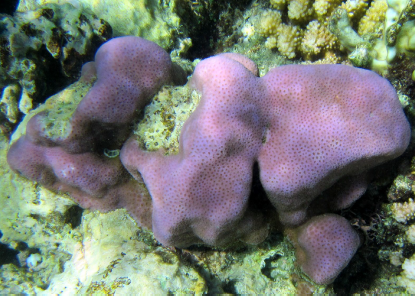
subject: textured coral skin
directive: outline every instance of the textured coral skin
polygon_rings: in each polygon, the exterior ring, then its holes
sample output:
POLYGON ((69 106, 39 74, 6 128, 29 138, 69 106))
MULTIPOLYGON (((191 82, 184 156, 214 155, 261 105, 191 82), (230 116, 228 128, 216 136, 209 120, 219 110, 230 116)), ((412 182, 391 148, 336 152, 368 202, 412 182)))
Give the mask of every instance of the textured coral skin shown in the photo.
POLYGON ((346 267, 360 245, 360 240, 359 236, 346 219, 340 216, 333 214, 326 214, 314 217, 301 226, 296 229, 292 235, 296 251, 296 258, 303 271, 314 280, 317 284, 328 284, 334 281, 343 268, 346 267))
MULTIPOLYGON (((281 222, 287 227, 297 227, 315 215, 349 206, 365 191, 368 182, 367 173, 373 167, 402 154, 410 140, 410 128, 392 86, 387 81, 373 72, 342 65, 295 65, 279 67, 261 78, 257 77, 258 70, 254 63, 245 57, 235 54, 223 54, 201 61, 196 68, 190 85, 203 94, 199 105, 183 126, 180 138, 180 152, 176 155, 164 156, 163 151, 148 152, 141 149, 133 136, 124 143, 119 159, 107 159, 102 154, 101 148, 119 148, 126 139, 130 125, 136 114, 162 85, 181 77, 180 70, 172 65, 166 52, 153 43, 137 37, 124 37, 111 40, 98 50, 95 62, 98 80, 77 108, 71 120, 72 131, 66 136, 49 137, 43 119, 48 113, 39 113, 29 121, 25 135, 13 144, 8 154, 8 161, 11 167, 23 175, 52 189, 68 192, 83 206, 105 210, 126 207, 140 224, 152 228, 157 239, 164 244, 183 247, 198 243, 213 245, 224 245, 239 239, 251 243, 259 243, 268 235, 269 217, 255 207, 251 207, 250 193, 254 166, 259 165, 261 183, 281 222), (143 181, 149 191, 151 198, 144 187, 143 181)), ((329 258, 333 264, 322 273, 315 273, 309 259, 301 261, 303 270, 317 282, 328 283, 342 270, 357 248, 356 235, 344 219, 334 215, 312 218, 293 240, 306 252, 308 258, 319 258, 319 235, 302 236, 303 229, 325 224, 328 218, 333 219, 330 231, 351 236, 350 242, 343 243, 337 238, 327 238, 327 242, 342 245, 343 260, 337 261, 336 254, 329 258)), ((84 74, 87 78, 94 67, 89 64, 84 74)))
POLYGON ((267 223, 247 208, 254 163, 259 162, 261 182, 271 202, 277 210, 282 223, 291 227, 305 222, 318 204, 313 202, 322 192, 334 185, 343 189, 338 196, 331 196, 332 201, 325 210, 340 209, 348 206, 365 191, 367 184, 365 175, 369 169, 403 153, 409 143, 410 129, 394 90, 390 83, 373 72, 342 65, 293 65, 276 68, 260 79, 231 56, 220 55, 202 61, 196 68, 190 84, 202 93, 201 103, 185 124, 181 134, 179 155, 165 157, 160 153, 141 151, 133 137, 126 143, 121 152, 121 158, 124 165, 133 175, 139 172, 151 194, 153 202, 153 229, 156 236, 163 244, 181 246, 201 242, 214 245, 223 244, 238 238, 253 242, 247 235, 256 231, 264 232, 267 223))
POLYGON ((395 91, 388 81, 382 78, 374 72, 342 65, 315 65, 311 66, 293 65, 274 69, 261 78, 268 92, 266 102, 263 107, 267 112, 267 122, 268 136, 258 158, 261 174, 261 181, 271 201, 278 211, 282 222, 287 225, 297 225, 305 220, 308 204, 319 194, 333 185, 343 176, 361 175, 370 168, 378 165, 403 153, 409 143, 410 137, 410 127, 404 115, 395 91))
POLYGON ((252 212, 247 206, 251 185, 253 163, 260 150, 264 124, 263 115, 251 99, 252 93, 257 90, 257 78, 252 72, 227 55, 218 57, 219 63, 205 69, 198 67, 193 76, 193 83, 197 89, 201 88, 199 77, 202 73, 208 77, 204 89, 203 96, 210 92, 209 99, 201 101, 195 111, 183 126, 180 141, 180 155, 165 157, 160 153, 145 152, 140 150, 134 138, 130 139, 122 148, 121 159, 124 165, 133 175, 138 171, 142 174, 145 183, 151 193, 153 201, 153 233, 163 244, 181 247, 203 242, 212 245, 222 245, 238 239, 257 243, 263 240, 267 234, 267 226, 261 214, 252 212), (256 233, 262 233, 254 238, 249 237, 256 233))
POLYGON ((163 85, 182 75, 172 64, 169 55, 160 47, 154 43, 138 37, 124 37, 113 39, 101 46, 95 57, 95 64, 88 63, 83 72, 86 79, 96 71, 97 81, 76 109, 71 119, 71 130, 69 134, 53 137, 49 137, 43 118, 47 116, 47 112, 37 113, 28 123, 25 135, 12 145, 8 154, 8 162, 12 168, 28 178, 36 181, 51 189, 70 193, 83 207, 109 210, 121 207, 127 207, 141 225, 151 228, 151 200, 145 188, 137 182, 130 181, 131 177, 121 164, 119 158, 109 159, 102 154, 102 148, 119 149, 129 135, 131 122, 139 111, 148 103, 154 93, 163 85))

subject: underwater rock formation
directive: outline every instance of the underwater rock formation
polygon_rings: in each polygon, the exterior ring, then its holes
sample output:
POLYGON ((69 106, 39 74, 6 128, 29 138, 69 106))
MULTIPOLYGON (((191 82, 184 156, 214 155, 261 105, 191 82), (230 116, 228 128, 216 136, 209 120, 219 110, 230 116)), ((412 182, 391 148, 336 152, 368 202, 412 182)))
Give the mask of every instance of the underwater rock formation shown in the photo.
POLYGON ((59 90, 67 84, 67 78, 73 81, 79 78, 79 72, 83 64, 93 58, 93 54, 100 45, 112 37, 112 30, 108 23, 87 12, 76 8, 68 3, 63 5, 53 4, 46 5, 33 11, 15 13, 14 16, 0 14, 0 88, 3 92, 3 97, 0 103, 0 110, 9 122, 16 123, 17 114, 21 112, 25 114, 36 104, 44 101, 44 99, 59 90), (9 88, 14 88, 14 96, 7 96, 9 88))
MULTIPOLYGON (((253 243, 260 243, 268 233, 269 217, 260 211, 256 200, 249 200, 254 165, 258 162, 261 182, 270 201, 278 212, 280 221, 287 227, 297 227, 315 215, 347 207, 365 191, 367 174, 371 168, 402 154, 409 142, 410 134, 409 126, 392 86, 384 79, 372 72, 341 65, 285 66, 272 70, 262 78, 258 78, 255 64, 246 57, 235 54, 223 54, 202 61, 196 68, 190 85, 203 94, 200 103, 183 127, 180 140, 180 152, 176 155, 165 156, 162 151, 148 152, 141 149, 134 135, 123 145, 135 117, 161 86, 167 83, 184 83, 183 72, 172 64, 166 52, 152 42, 136 37, 115 38, 101 47, 97 53, 94 66, 90 64, 84 67, 84 79, 91 75, 96 67, 98 80, 78 106, 63 131, 53 130, 54 119, 48 119, 48 112, 40 112, 28 122, 26 133, 11 146, 7 160, 13 169, 51 189, 70 193, 82 206, 107 210, 126 207, 141 225, 152 228, 156 236, 163 244, 184 247, 193 244, 225 245, 239 239, 253 243), (332 186, 341 190, 324 200, 318 196, 332 186), (123 144, 120 158, 109 158, 108 149, 119 149, 123 144), (143 186, 143 181, 149 191, 151 198, 143 186), (137 181, 133 181, 124 166, 137 181)), ((317 278, 303 266, 304 271, 317 282, 330 283, 352 257, 359 243, 355 239, 350 243, 342 244, 344 257, 330 256, 333 268, 317 278)), ((350 237, 356 236, 348 223, 333 223, 337 226, 336 233, 351 233, 350 237)), ((321 219, 315 218, 308 227, 321 223, 321 219)), ((320 236, 314 236, 310 244, 320 240, 320 236)))
POLYGON ((177 16, 177 1, 163 1, 162 3, 158 0, 148 0, 144 1, 128 0, 118 1, 106 0, 23 0, 19 2, 17 11, 22 12, 33 10, 42 5, 59 4, 70 3, 80 9, 104 18, 110 25, 113 30, 114 37, 130 35, 133 36, 138 36, 154 42, 165 49, 172 48, 181 34, 186 35, 186 30, 183 26, 181 17, 177 16))

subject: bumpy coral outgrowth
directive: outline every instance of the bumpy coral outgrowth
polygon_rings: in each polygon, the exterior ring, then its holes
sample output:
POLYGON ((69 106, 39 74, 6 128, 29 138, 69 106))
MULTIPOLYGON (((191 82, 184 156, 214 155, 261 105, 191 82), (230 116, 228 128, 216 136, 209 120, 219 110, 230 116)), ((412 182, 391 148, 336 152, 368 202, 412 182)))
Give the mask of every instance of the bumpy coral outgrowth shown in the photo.
POLYGON ((413 219, 415 216, 415 202, 412 200, 414 199, 410 199, 406 202, 402 203, 394 203, 391 208, 393 216, 398 222, 405 223, 409 220, 413 219))
POLYGON ((317 284, 327 284, 333 282, 340 272, 349 262, 359 247, 360 241, 359 235, 357 234, 346 219, 340 216, 332 214, 325 214, 311 219, 305 224, 296 229, 292 237, 296 250, 296 257, 303 271, 313 279, 317 284))
POLYGON ((368 0, 346 0, 348 1, 342 3, 340 7, 346 10, 350 19, 359 19, 365 14, 368 4, 368 0))
POLYGON ((406 55, 412 55, 415 51, 415 28, 414 30, 415 18, 413 12, 415 9, 415 2, 406 0, 398 1, 374 0, 364 16, 358 24, 358 33, 354 31, 357 22, 353 19, 350 23, 350 13, 347 6, 343 5, 332 14, 329 27, 339 40, 342 46, 350 52, 349 59, 355 66, 369 68, 383 75, 387 75, 390 67, 397 56, 406 55))
POLYGON ((287 0, 270 0, 270 5, 275 8, 278 9, 282 9, 286 6, 287 0))
POLYGON ((316 0, 313 4, 314 9, 317 16, 318 20, 324 22, 326 17, 330 15, 333 11, 342 1, 340 0, 316 0))
POLYGON ((8 161, 11 167, 25 176, 42 184, 51 189, 70 193, 82 206, 98 208, 104 210, 116 208, 121 206, 129 208, 140 223, 151 228, 150 200, 143 186, 131 180, 118 158, 107 158, 104 153, 104 149, 119 149, 129 133, 131 122, 152 96, 162 85, 173 81, 174 68, 167 53, 152 42, 136 37, 116 38, 99 48, 95 58, 95 64, 86 64, 86 78, 96 67, 97 81, 76 109, 67 128, 62 129, 62 125, 50 125, 50 112, 44 111, 33 116, 27 126, 26 135, 17 140, 12 146, 8 154, 8 161))
POLYGON ((412 294, 415 293, 415 256, 414 254, 411 258, 405 259, 404 263, 402 265, 403 271, 399 277, 398 278, 398 284, 404 286, 407 290, 407 292, 412 294))
POLYGON ((307 60, 311 60, 313 56, 317 56, 320 52, 333 49, 336 45, 336 39, 333 34, 331 34, 326 26, 322 26, 318 21, 312 21, 307 25, 306 32, 301 43, 301 50, 304 54, 304 55, 307 60))
POLYGON ((295 58, 297 53, 301 52, 306 59, 311 60, 320 54, 320 52, 328 52, 333 50, 337 41, 335 36, 326 28, 327 15, 330 15, 336 4, 323 1, 295 0, 297 1, 290 1, 288 5, 288 22, 285 23, 281 21, 284 5, 280 5, 271 1, 271 5, 282 11, 272 10, 267 10, 261 16, 257 26, 259 35, 267 37, 266 46, 271 49, 276 47, 280 53, 289 58, 295 58), (318 17, 320 21, 316 21, 310 22, 314 17, 318 17))
POLYGON ((414 244, 415 244, 415 225, 412 225, 408 227, 405 233, 406 234, 406 238, 409 243, 414 244))
POLYGON ((277 34, 278 32, 277 30, 281 23, 281 12, 272 10, 268 10, 262 14, 261 17, 261 21, 258 25, 257 29, 260 34, 266 37, 272 36, 277 34))
POLYGON ((360 21, 358 31, 359 35, 370 34, 377 34, 381 36, 383 29, 383 24, 385 20, 385 16, 388 6, 385 0, 374 0, 371 5, 367 11, 366 15, 360 21))
POLYGON ((309 0, 293 0, 288 2, 288 15, 289 19, 298 22, 303 22, 308 20, 312 14, 313 13, 312 6, 312 2, 309 0))
MULTIPOLYGON (((337 0, 308 0, 280 1, 270 0, 271 7, 277 10, 267 10, 258 18, 257 31, 261 36, 267 37, 265 45, 270 49, 277 48, 280 53, 288 58, 295 58, 299 53, 307 60, 315 61, 338 52, 339 50, 351 52, 362 47, 368 52, 360 59, 367 59, 371 61, 355 62, 356 58, 350 58, 353 64, 360 67, 370 67, 374 69, 378 69, 377 65, 371 63, 372 59, 384 61, 394 54, 394 48, 389 49, 385 48, 383 32, 393 24, 399 23, 399 19, 408 11, 405 22, 413 18, 407 7, 404 11, 406 1, 393 1, 389 3, 391 13, 387 14, 388 5, 386 0, 348 0, 344 2, 337 0), (340 23, 348 23, 339 28, 328 29, 333 17, 337 24, 340 14, 339 10, 344 11, 344 19, 340 23), (288 40, 292 42, 286 42, 286 46, 279 46, 280 40, 288 40), (358 27, 358 33, 353 30, 358 27), (367 9, 369 3, 372 5, 367 9)), ((397 35, 400 30, 399 26, 392 34, 397 35)), ((415 46, 409 46, 411 52, 415 46)), ((402 35, 397 38, 403 40, 402 35)), ((400 47, 397 45, 398 52, 400 47)), ((404 52, 409 50, 400 50, 404 52)))

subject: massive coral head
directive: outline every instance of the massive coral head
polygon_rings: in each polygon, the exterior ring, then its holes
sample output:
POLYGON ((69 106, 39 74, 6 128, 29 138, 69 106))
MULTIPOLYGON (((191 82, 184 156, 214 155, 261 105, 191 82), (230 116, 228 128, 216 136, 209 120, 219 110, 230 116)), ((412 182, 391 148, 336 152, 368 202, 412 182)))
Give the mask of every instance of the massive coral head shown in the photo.
POLYGON ((143 150, 134 134, 127 140, 131 124, 137 114, 163 84, 184 80, 184 72, 172 64, 166 52, 153 43, 137 37, 122 37, 108 42, 97 52, 95 64, 85 66, 83 76, 87 81, 96 70, 98 80, 78 106, 64 132, 56 133, 48 129, 49 112, 40 112, 31 119, 24 135, 12 145, 8 154, 8 162, 13 169, 51 189, 70 193, 82 206, 106 210, 125 207, 141 225, 153 228, 156 237, 162 244, 183 247, 201 243, 220 246, 239 240, 257 244, 266 238, 271 220, 277 217, 284 226, 294 229, 293 243, 297 244, 301 267, 315 282, 331 283, 354 254, 359 243, 357 235, 344 218, 324 213, 348 207, 363 194, 369 181, 369 173, 372 168, 402 154, 410 141, 410 128, 393 87, 387 80, 372 72, 343 65, 292 65, 279 67, 260 78, 255 64, 246 57, 236 54, 222 54, 200 61, 189 84, 201 94, 201 101, 181 130, 179 154, 166 156, 162 151, 151 152, 143 150), (267 196, 262 198, 251 193, 255 168, 267 196), (119 158, 108 159, 103 148, 119 149, 124 142, 119 158), (325 257, 321 243, 337 247, 329 250, 332 258, 325 257))
POLYGON ((389 82, 373 72, 342 65, 293 65, 276 68, 260 79, 251 63, 244 57, 233 54, 223 54, 201 61, 196 68, 190 84, 202 94, 200 103, 183 127, 180 138, 180 151, 178 155, 166 156, 159 152, 147 152, 140 149, 134 138, 130 139, 121 152, 122 162, 131 174, 143 179, 153 199, 153 225, 156 236, 165 244, 184 246, 194 243, 223 244, 238 238, 243 239, 249 232, 266 228, 267 220, 263 214, 255 213, 257 223, 248 223, 244 220, 251 215, 251 209, 247 207, 254 164, 258 161, 260 172, 260 179, 270 201, 278 211, 280 220, 283 224, 292 227, 302 224, 314 214, 347 207, 363 194, 368 184, 367 174, 370 169, 403 153, 409 143, 410 129, 394 89, 389 82), (323 207, 318 201, 319 194, 333 186, 342 190, 334 191, 323 207), (245 229, 247 233, 237 232, 229 235, 231 229, 245 229))
MULTIPOLYGON (((260 106, 266 115, 267 129, 267 136, 258 158, 262 183, 271 201, 278 211, 282 222, 287 225, 297 225, 305 221, 310 203, 322 192, 339 182, 343 183, 343 193, 349 190, 342 179, 360 175, 354 182, 349 182, 348 186, 354 186, 360 179, 365 180, 364 174, 371 168, 401 155, 409 144, 410 136, 410 128, 399 101, 395 90, 389 82, 374 72, 344 65, 289 65, 276 68, 268 72, 261 80, 267 93, 260 106)), ((338 200, 332 205, 338 209, 351 203, 338 200)), ((350 199, 350 194, 342 198, 350 199)), ((355 194, 354 200, 361 196, 355 194)))
MULTIPOLYGON (((85 65, 82 79, 89 80, 96 74, 97 79, 94 85, 78 105, 65 130, 52 130, 48 124, 48 111, 40 112, 32 117, 27 126, 26 133, 12 145, 8 154, 8 162, 12 168, 28 178, 38 182, 53 190, 70 193, 83 207, 108 210, 126 206, 140 223, 151 229, 151 200, 146 189, 141 184, 132 181, 130 176, 121 164, 119 158, 108 158, 104 151, 106 149, 119 149, 129 134, 133 119, 151 99, 161 86, 178 80, 183 82, 184 72, 172 64, 169 55, 160 47, 154 43, 138 37, 122 37, 113 39, 100 47, 95 56, 95 63, 85 65)), ((53 120, 65 120, 60 117, 53 120)))
POLYGON ((130 138, 121 151, 121 160, 131 174, 143 179, 153 199, 153 226, 156 237, 164 244, 182 247, 201 242, 213 245, 225 244, 238 239, 256 243, 262 240, 267 233, 269 218, 255 206, 255 196, 250 196, 254 165, 259 163, 260 179, 269 199, 278 212, 280 221, 298 234, 292 240, 297 247, 302 269, 315 281, 322 284, 330 284, 348 263, 359 246, 359 237, 344 218, 336 215, 314 215, 348 207, 364 193, 369 182, 368 173, 374 167, 402 154, 410 141, 410 127, 401 107, 395 91, 389 82, 373 72, 342 65, 294 65, 279 67, 261 78, 257 78, 255 67, 243 57, 233 54, 223 54, 202 61, 197 65, 190 84, 202 94, 201 100, 197 108, 184 125, 181 133, 179 154, 167 156, 160 152, 142 151, 134 137, 130 138))
POLYGON ((259 152, 264 124, 262 112, 257 107, 261 93, 258 88, 258 79, 251 71, 255 72, 252 61, 240 55, 221 55, 200 62, 193 75, 191 84, 202 92, 202 99, 195 111, 183 126, 180 139, 180 151, 178 155, 166 156, 159 152, 154 153, 141 150, 134 137, 125 144, 121 152, 121 159, 125 167, 134 175, 139 172, 150 192, 153 202, 153 229, 156 236, 163 244, 182 247, 197 243, 203 243, 211 245, 223 245, 240 239, 257 243, 263 240, 267 234, 267 224, 262 213, 255 212, 247 206, 251 188, 252 170, 256 156, 259 152), (246 61, 250 71, 235 59, 246 61))

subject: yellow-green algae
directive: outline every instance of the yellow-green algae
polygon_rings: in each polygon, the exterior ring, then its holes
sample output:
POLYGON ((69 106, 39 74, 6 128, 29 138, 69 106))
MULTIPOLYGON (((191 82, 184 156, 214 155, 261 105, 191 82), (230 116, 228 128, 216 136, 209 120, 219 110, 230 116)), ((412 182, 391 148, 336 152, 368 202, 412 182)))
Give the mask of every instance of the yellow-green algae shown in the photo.
POLYGON ((120 1, 106 0, 96 0, 92 1, 88 0, 68 1, 70 0, 20 0, 17 11, 21 12, 35 9, 41 5, 51 3, 56 3, 61 4, 70 2, 75 5, 79 5, 104 19, 109 22, 113 30, 114 36, 123 36, 128 35, 139 36, 155 42, 163 48, 168 48, 172 47, 180 25, 180 18, 174 13, 175 5, 175 1, 163 1, 161 6, 159 0, 124 0, 120 1))
POLYGON ((29 112, 24 118, 12 137, 12 142, 17 139, 22 135, 25 134, 25 129, 28 122, 34 115, 41 112, 45 112, 46 116, 41 119, 46 121, 46 128, 45 132, 51 139, 64 138, 70 133, 71 127, 69 121, 78 104, 88 92, 95 82, 95 76, 88 79, 82 79, 70 85, 65 89, 49 98, 46 102, 34 110, 29 112))
POLYGON ((30 271, 25 265, 25 260, 28 255, 21 251, 20 263, 22 267, 18 267, 11 265, 3 265, 0 271, 0 292, 7 293, 37 292, 42 291, 41 287, 47 286, 52 276, 57 273, 62 272, 61 264, 71 257, 66 248, 70 241, 71 231, 69 225, 64 223, 64 211, 75 203, 67 197, 57 195, 32 182, 21 177, 11 171, 6 162, 6 155, 9 141, 2 135, 0 141, 0 203, 1 213, 0 217, 1 243, 6 244, 11 248, 18 249, 23 242, 28 248, 37 249, 42 258, 42 262, 35 271, 30 271))
POLYGON ((137 136, 139 141, 146 150, 153 151, 163 148, 169 154, 173 154, 178 152, 180 131, 185 121, 195 109, 200 99, 200 94, 186 86, 177 87, 171 86, 165 86, 155 95, 151 103, 145 108, 144 117, 138 124, 134 132, 137 136))

